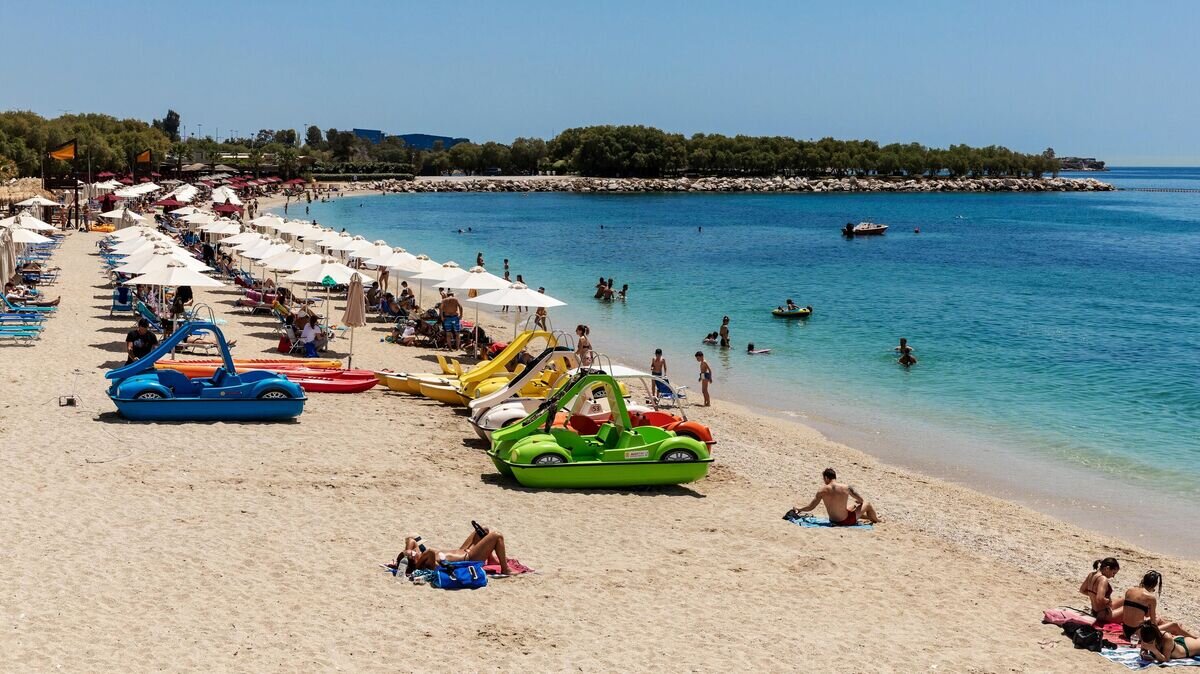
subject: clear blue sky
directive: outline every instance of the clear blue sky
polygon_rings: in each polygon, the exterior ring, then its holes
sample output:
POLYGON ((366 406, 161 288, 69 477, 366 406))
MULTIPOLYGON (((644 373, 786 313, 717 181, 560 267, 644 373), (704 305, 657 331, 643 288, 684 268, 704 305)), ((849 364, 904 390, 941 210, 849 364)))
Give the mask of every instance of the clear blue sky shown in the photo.
POLYGON ((549 136, 569 126, 605 123, 642 123, 682 133, 713 132, 917 141, 932 145, 998 143, 1020 150, 1096 156, 1115 164, 1200 164, 1200 73, 1195 48, 1200 30, 1200 2, 678 2, 488 1, 420 2, 155 2, 5 2, 0 109, 29 109, 52 117, 67 109, 150 119, 175 108, 191 133, 202 123, 205 135, 317 124, 322 128, 378 128, 392 133, 425 132, 507 142, 517 135, 549 136), (72 50, 61 38, 76 35, 84 47, 72 50))

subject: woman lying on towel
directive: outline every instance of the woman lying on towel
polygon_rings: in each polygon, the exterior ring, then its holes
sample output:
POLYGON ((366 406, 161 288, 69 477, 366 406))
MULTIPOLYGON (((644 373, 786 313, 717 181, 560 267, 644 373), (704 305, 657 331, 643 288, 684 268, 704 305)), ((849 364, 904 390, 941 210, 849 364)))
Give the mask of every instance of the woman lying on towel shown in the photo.
POLYGON ((1139 628, 1140 643, 1139 647, 1144 656, 1151 657, 1157 662, 1164 663, 1174 659, 1189 659, 1200 655, 1200 640, 1194 637, 1172 636, 1164 633, 1154 624, 1147 621, 1139 628))
POLYGON ((502 575, 508 575, 510 571, 506 554, 503 534, 475 525, 475 530, 457 549, 449 551, 439 551, 424 545, 419 536, 406 538, 405 549, 397 556, 396 563, 387 567, 396 570, 404 563, 406 576, 418 569, 434 570, 438 563, 444 561, 478 561, 487 564, 499 564, 502 575))
POLYGON ((1119 570, 1119 562, 1114 558, 1110 557, 1102 560, 1096 560, 1093 565, 1093 571, 1089 573, 1079 588, 1079 592, 1089 597, 1092 611, 1097 623, 1116 622, 1122 622, 1124 598, 1111 599, 1113 588, 1108 580, 1115 576, 1119 570))
POLYGON ((1124 636, 1128 639, 1145 623, 1154 623, 1162 632, 1185 637, 1197 637, 1176 622, 1170 622, 1157 616, 1157 602, 1163 586, 1162 577, 1159 572, 1151 570, 1145 574, 1139 586, 1130 588, 1125 592, 1122 615, 1124 636))

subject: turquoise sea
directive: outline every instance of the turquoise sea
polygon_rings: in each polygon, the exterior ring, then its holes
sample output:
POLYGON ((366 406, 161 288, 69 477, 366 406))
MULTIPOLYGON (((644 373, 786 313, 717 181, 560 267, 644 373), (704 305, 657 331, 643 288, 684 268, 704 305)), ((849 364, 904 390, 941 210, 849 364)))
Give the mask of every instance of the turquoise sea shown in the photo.
MULTIPOLYGON (((571 304, 550 313, 558 328, 570 331, 576 322, 590 323, 596 348, 632 365, 647 363, 655 346, 665 350, 675 380, 695 384, 693 351, 729 314, 735 349, 704 348, 716 371, 715 395, 870 435, 904 429, 910 457, 942 438, 954 438, 939 459, 971 464, 991 453, 1046 460, 1165 488, 1194 502, 1200 494, 1200 193, 1121 192, 1068 194, 708 195, 434 194, 356 197, 309 205, 311 219, 468 267, 481 250, 491 271, 500 274, 504 257, 530 283, 571 304), (628 303, 605 304, 591 298, 599 275, 631 286, 628 303), (887 235, 847 241, 838 235, 842 224, 862 219, 890 224, 887 235), (816 310, 806 322, 775 319, 768 312, 789 297, 816 310), (921 363, 908 371, 895 365, 891 348, 901 335, 909 338, 921 363), (746 356, 746 343, 773 350, 769 356, 746 356)), ((1200 187, 1200 169, 1129 168, 1091 175, 1124 187, 1200 187)), ((304 218, 304 204, 291 205, 290 216, 304 218)))

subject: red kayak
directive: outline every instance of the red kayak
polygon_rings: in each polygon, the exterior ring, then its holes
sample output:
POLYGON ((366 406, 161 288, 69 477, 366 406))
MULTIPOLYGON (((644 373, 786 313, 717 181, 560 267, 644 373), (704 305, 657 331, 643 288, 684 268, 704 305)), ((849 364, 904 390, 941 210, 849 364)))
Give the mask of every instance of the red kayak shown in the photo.
POLYGON ((307 392, 340 393, 354 393, 366 391, 377 385, 378 381, 373 372, 369 370, 346 370, 306 369, 304 370, 287 370, 280 372, 289 380, 300 385, 303 390, 307 392))

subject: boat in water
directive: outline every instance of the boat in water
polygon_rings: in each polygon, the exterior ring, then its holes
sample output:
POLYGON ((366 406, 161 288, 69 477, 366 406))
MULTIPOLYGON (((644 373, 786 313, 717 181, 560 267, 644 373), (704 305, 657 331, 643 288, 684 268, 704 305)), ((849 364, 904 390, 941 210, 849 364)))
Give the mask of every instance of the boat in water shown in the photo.
POLYGON ((843 236, 849 238, 860 236, 882 235, 888 230, 888 225, 865 221, 857 224, 848 223, 841 229, 843 236))

